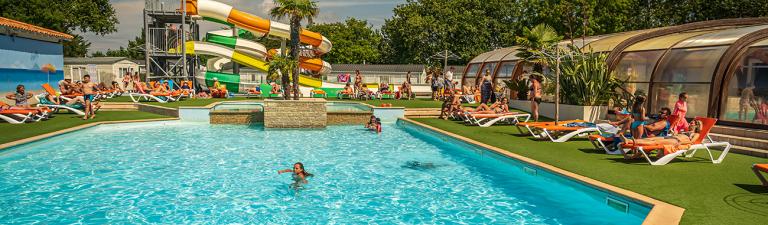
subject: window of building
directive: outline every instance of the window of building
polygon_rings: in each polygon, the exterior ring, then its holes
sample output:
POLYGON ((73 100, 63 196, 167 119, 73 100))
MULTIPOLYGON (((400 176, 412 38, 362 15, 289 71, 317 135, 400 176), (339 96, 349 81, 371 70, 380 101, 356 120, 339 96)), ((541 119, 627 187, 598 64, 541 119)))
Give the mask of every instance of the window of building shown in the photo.
POLYGON ((722 55, 728 46, 715 46, 713 47, 703 47, 680 49, 674 49, 667 54, 662 60, 657 71, 660 71, 653 78, 654 82, 651 96, 653 105, 649 108, 655 112, 663 107, 673 108, 679 94, 685 91, 688 95, 688 106, 687 117, 706 116, 708 112, 708 106, 710 86, 715 69, 722 55))
POLYGON ((725 105, 721 106, 722 113, 720 115, 721 120, 760 124, 768 124, 768 46, 751 47, 740 60, 741 64, 736 72, 727 83, 727 87, 724 93, 725 105))

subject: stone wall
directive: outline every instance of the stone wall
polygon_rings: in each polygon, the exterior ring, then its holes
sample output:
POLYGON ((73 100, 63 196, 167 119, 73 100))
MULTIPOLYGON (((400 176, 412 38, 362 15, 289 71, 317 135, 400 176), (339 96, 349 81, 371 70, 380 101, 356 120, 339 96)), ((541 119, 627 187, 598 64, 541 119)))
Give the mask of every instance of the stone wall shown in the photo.
POLYGON ((364 125, 370 120, 371 112, 329 112, 327 116, 327 125, 364 125))
POLYGON ((280 100, 266 99, 265 102, 264 124, 265 128, 325 128, 327 124, 326 103, 325 99, 312 99, 290 100, 280 100))
POLYGON ((247 124, 260 123, 264 121, 264 112, 257 111, 251 112, 238 112, 234 111, 230 112, 224 111, 214 111, 209 113, 210 119, 210 124, 247 124))

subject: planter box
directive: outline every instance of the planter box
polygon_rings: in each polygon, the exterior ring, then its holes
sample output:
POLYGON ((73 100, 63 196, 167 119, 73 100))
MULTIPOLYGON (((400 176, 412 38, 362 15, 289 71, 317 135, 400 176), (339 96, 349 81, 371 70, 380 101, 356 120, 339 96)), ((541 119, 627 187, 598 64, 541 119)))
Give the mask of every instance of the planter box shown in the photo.
MULTIPOLYGON (((608 106, 581 106, 560 104, 560 120, 568 120, 579 119, 593 122, 597 120, 605 119, 608 110, 608 106)), ((554 118, 555 110, 555 103, 546 103, 542 102, 539 106, 539 110, 540 116, 554 118)), ((510 100, 510 107, 529 112, 531 111, 531 101, 515 100, 510 100)))

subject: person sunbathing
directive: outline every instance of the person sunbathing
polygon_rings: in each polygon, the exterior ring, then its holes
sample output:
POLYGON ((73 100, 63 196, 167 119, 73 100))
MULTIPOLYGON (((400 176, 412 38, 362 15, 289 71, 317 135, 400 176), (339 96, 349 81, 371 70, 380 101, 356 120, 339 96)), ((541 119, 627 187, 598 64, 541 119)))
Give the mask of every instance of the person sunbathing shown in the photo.
POLYGON ((490 106, 483 103, 480 104, 477 108, 469 112, 475 113, 490 114, 494 114, 505 113, 509 112, 508 101, 506 98, 502 98, 501 101, 498 101, 490 105, 490 106))
POLYGON ((282 89, 280 85, 275 82, 271 82, 273 83, 270 83, 270 86, 272 86, 272 89, 270 90, 270 94, 280 94, 282 89))
POLYGON ((346 95, 350 95, 354 94, 354 90, 353 89, 349 83, 347 83, 341 93, 341 94, 346 95))
POLYGON ((159 83, 156 83, 154 88, 151 93, 153 95, 167 95, 171 93, 166 89, 167 88, 163 85, 159 83))
POLYGON ((114 81, 112 83, 112 90, 120 93, 125 91, 120 87, 120 86, 118 82, 114 81))
POLYGON ((669 108, 665 107, 660 110, 658 118, 655 122, 650 124, 644 125, 644 127, 646 130, 645 134, 649 137, 660 136, 667 136, 671 125, 668 119, 671 111, 669 108))
MULTIPOLYGON (((695 140, 697 140, 700 136, 702 125, 700 121, 695 120, 691 122, 690 127, 691 133, 687 134, 676 134, 671 136, 661 137, 654 137, 635 139, 627 140, 626 138, 624 141, 627 145, 636 146, 634 147, 643 146, 665 146, 665 149, 662 151, 657 151, 657 157, 660 158, 667 154, 673 153, 681 147, 694 144, 695 140)), ((640 152, 633 148, 634 151, 636 151, 633 155, 629 156, 625 156, 625 158, 637 158, 643 156, 640 152)))

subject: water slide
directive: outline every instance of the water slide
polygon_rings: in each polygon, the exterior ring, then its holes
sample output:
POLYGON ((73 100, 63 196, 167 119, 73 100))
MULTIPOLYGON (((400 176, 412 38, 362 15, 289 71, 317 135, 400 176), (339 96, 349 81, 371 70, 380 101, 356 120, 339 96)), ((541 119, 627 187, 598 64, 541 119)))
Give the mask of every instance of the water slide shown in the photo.
MULTIPOLYGON (((252 68, 264 71, 269 70, 266 62, 271 55, 262 44, 240 38, 232 34, 231 30, 209 32, 206 36, 207 42, 192 41, 186 42, 187 54, 211 55, 218 57, 209 60, 207 64, 209 69, 218 70, 230 60, 252 68)), ((225 24, 251 32, 256 37, 272 36, 286 39, 290 38, 290 25, 268 20, 236 9, 226 4, 211 0, 185 0, 188 15, 198 15, 209 21, 225 24)), ((302 29, 300 33, 300 42, 307 45, 308 49, 302 50, 299 67, 304 70, 325 75, 331 71, 331 65, 317 57, 330 51, 332 47, 331 41, 317 33, 302 29)), ((242 83, 238 74, 231 74, 212 72, 206 72, 205 76, 198 79, 210 82, 215 77, 221 82, 225 83, 230 91, 237 92, 256 86, 256 83, 242 83)), ((302 90, 307 92, 313 88, 343 88, 342 84, 329 83, 306 76, 300 76, 299 85, 310 87, 310 89, 302 90)))

